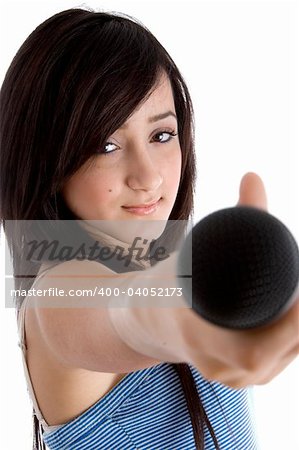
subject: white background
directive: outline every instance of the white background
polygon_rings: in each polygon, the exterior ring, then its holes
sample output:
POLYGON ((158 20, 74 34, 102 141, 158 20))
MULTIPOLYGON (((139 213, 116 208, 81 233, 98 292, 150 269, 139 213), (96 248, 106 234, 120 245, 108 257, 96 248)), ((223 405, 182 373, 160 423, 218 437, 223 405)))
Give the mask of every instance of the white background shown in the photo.
MULTIPOLYGON (((137 17, 153 32, 170 53, 181 70, 189 86, 195 107, 198 165, 198 177, 196 203, 196 221, 211 211, 236 204, 240 177, 248 171, 255 171, 262 176, 267 188, 270 212, 282 220, 299 240, 298 113, 299 98, 298 43, 299 7, 296 1, 165 1, 99 1, 88 1, 85 6, 120 11, 137 17)), ((2 267, 1 278, 2 299, 0 314, 0 355, 1 361, 0 404, 1 450, 31 450, 31 407, 27 395, 15 323, 15 312, 4 308, 4 280, 2 267)), ((255 388, 255 415, 262 450, 298 450, 299 396, 299 359, 268 385, 255 388)), ((0 74, 1 82, 13 56, 29 33, 46 18, 59 11, 84 4, 73 1, 48 1, 33 2, 1 1, 1 59, 0 74)), ((3 242, 0 253, 3 258, 3 242)))

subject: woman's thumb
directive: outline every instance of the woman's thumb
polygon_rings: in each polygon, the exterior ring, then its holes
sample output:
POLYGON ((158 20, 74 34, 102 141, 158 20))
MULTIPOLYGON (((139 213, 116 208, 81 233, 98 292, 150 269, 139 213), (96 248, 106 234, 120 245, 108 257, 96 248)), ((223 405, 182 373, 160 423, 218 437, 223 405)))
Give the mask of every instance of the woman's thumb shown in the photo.
POLYGON ((240 184, 238 206, 250 206, 262 209, 267 211, 267 197, 264 185, 262 179, 256 174, 252 172, 248 172, 243 176, 240 184))

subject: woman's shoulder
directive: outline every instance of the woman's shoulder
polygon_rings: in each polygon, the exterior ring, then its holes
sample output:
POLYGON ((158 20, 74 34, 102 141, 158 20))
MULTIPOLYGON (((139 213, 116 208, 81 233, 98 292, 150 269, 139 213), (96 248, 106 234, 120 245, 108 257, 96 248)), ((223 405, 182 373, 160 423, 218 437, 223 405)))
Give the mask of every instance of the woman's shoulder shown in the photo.
POLYGON ((42 263, 38 272, 37 279, 39 279, 42 277, 48 277, 54 274, 67 275, 98 274, 105 273, 115 275, 115 272, 105 265, 97 261, 88 259, 72 259, 70 260, 60 261, 56 262, 46 261, 42 263))
MULTIPOLYGON (((70 306, 70 295, 75 303, 76 299, 72 290, 92 288, 96 285, 100 284, 102 280, 112 280, 118 278, 118 274, 103 264, 92 260, 79 260, 73 259, 71 260, 53 263, 51 262, 43 262, 29 291, 29 299, 28 304, 35 306, 52 306, 53 300, 59 298, 62 306, 67 296, 68 298, 66 306, 70 306)), ((110 282, 106 281, 106 284, 110 282)))

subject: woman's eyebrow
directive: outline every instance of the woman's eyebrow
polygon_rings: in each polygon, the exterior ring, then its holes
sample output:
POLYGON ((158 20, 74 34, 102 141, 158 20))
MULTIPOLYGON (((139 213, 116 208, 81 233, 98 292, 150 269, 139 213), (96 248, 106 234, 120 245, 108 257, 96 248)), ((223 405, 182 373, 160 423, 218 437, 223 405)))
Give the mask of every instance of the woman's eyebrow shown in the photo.
MULTIPOLYGON (((161 120, 170 116, 173 116, 177 121, 177 117, 176 115, 173 111, 169 110, 169 111, 150 117, 148 120, 149 123, 157 122, 157 121, 161 120)), ((127 127, 127 123, 125 123, 118 128, 120 129, 126 129, 127 127)))
POLYGON ((150 117, 148 121, 151 123, 161 120, 169 116, 173 116, 177 121, 177 117, 176 114, 172 111, 168 110, 170 111, 168 111, 164 113, 159 114, 152 117, 150 117))

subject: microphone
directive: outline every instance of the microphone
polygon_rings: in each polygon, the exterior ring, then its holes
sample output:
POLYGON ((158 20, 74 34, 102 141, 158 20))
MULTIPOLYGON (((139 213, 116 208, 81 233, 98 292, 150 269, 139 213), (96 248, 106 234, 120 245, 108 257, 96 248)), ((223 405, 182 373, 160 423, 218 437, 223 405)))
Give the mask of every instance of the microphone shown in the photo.
POLYGON ((189 276, 177 275, 186 300, 192 300, 192 308, 203 318, 219 326, 232 329, 248 329, 266 325, 280 317, 291 305, 295 299, 299 278, 299 252, 297 243, 287 227, 275 217, 264 211, 256 208, 244 206, 238 206, 217 211, 207 216, 197 223, 189 233, 180 250, 178 261, 178 274, 186 273, 186 268, 189 264, 192 283, 189 276), (192 272, 191 269, 191 253, 192 255, 192 272))

